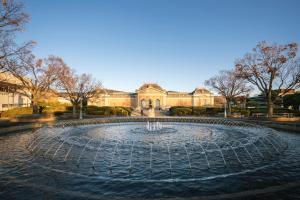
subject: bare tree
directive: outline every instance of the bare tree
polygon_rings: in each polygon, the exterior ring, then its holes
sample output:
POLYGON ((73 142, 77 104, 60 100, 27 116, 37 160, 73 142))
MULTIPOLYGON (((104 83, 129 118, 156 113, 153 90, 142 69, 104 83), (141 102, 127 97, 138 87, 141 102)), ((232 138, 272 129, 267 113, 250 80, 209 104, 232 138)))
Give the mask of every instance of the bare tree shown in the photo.
POLYGON ((60 75, 65 64, 61 58, 53 56, 49 56, 48 58, 43 60, 41 59, 36 59, 31 53, 21 58, 22 62, 18 62, 12 61, 8 64, 15 69, 9 72, 20 82, 19 92, 23 94, 28 97, 31 101, 32 109, 34 114, 38 113, 38 103, 44 95, 50 91, 52 86, 58 79, 60 75))
POLYGON ((271 45, 263 41, 263 42, 258 43, 251 53, 246 54, 243 58, 236 60, 236 71, 238 72, 238 76, 247 80, 258 88, 265 96, 267 100, 268 114, 269 117, 272 117, 273 113, 273 104, 276 98, 279 94, 283 95, 291 89, 294 88, 299 87, 300 81, 300 63, 296 56, 298 45, 295 43, 293 43, 282 45, 275 44, 271 45))
POLYGON ((12 60, 17 60, 20 56, 22 54, 26 53, 35 43, 31 41, 21 45, 17 45, 15 42, 15 37, 16 33, 24 31, 24 26, 29 20, 29 16, 24 12, 24 8, 23 4, 12 0, 2 0, 2 5, 0 2, 0 73, 10 71, 16 69, 10 69, 11 65, 6 64, 12 60))
POLYGON ((25 30, 24 29, 24 24, 28 22, 29 20, 29 15, 24 12, 24 5, 21 3, 17 2, 13 0, 2 0, 2 6, 0 3, 0 33, 4 32, 8 32, 12 33, 25 30))
POLYGON ((245 80, 241 79, 236 76, 236 72, 232 70, 223 70, 219 72, 219 74, 205 81, 205 85, 209 87, 225 98, 228 110, 228 113, 230 116, 231 112, 231 102, 233 102, 236 97, 248 94, 253 89, 249 86, 248 86, 245 80))
POLYGON ((61 93, 59 94, 63 97, 67 99, 72 103, 73 109, 73 116, 76 117, 76 107, 80 106, 80 118, 82 118, 82 102, 83 100, 87 100, 97 95, 97 90, 101 88, 102 86, 101 82, 95 81, 92 77, 92 76, 88 74, 84 74, 80 75, 75 74, 74 70, 70 69, 71 68, 65 66, 64 71, 61 75, 59 80, 58 89, 61 93))

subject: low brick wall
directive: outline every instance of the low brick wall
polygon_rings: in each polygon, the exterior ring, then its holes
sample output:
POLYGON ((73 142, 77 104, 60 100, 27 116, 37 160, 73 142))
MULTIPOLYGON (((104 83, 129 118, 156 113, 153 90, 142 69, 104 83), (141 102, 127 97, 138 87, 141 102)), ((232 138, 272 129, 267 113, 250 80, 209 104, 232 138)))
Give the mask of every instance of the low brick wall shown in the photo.
POLYGON ((300 133, 300 122, 296 122, 290 121, 291 122, 281 121, 283 122, 277 121, 259 120, 260 119, 252 120, 247 120, 245 119, 241 121, 244 121, 250 123, 255 124, 272 128, 284 131, 296 132, 300 133))
POLYGON ((300 124, 300 117, 276 117, 278 118, 273 118, 272 121, 279 122, 299 122, 300 124))
POLYGON ((3 128, 0 128, 0 135, 3 134, 11 133, 13 132, 17 132, 29 130, 40 128, 46 125, 44 124, 34 123, 36 124, 29 124, 16 126, 12 126, 3 128))

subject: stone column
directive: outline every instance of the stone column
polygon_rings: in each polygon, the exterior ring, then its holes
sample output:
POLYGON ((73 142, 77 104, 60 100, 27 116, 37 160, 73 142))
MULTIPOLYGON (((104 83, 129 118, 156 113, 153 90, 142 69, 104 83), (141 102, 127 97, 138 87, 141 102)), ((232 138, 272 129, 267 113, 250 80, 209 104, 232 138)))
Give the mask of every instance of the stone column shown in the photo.
POLYGON ((137 109, 141 109, 140 104, 140 100, 138 92, 137 94, 136 99, 137 103, 136 101, 136 107, 137 109))
POLYGON ((193 107, 196 106, 195 103, 195 98, 196 98, 194 94, 192 97, 192 105, 193 107))
POLYGON ((109 98, 108 100, 109 96, 110 95, 105 95, 104 97, 105 101, 104 102, 104 106, 109 106, 109 98))
POLYGON ((165 93, 162 97, 161 106, 162 109, 166 109, 164 108, 168 105, 166 105, 167 103, 167 96, 165 93))

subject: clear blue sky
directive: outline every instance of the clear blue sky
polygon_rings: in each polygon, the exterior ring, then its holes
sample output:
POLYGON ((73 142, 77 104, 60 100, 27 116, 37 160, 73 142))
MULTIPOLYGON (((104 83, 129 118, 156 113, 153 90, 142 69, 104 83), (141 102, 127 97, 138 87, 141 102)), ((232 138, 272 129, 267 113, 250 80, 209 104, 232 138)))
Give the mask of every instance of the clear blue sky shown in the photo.
POLYGON ((217 73, 219 70, 232 68, 235 59, 242 56, 256 45, 258 41, 265 40, 272 43, 300 42, 300 1, 294 0, 188 0, 80 0, 23 0, 27 11, 31 16, 31 20, 27 27, 27 31, 19 35, 20 41, 34 40, 38 43, 33 52, 39 57, 45 57, 49 55, 55 55, 63 57, 67 64, 81 73, 85 72, 90 73, 96 78, 102 81, 104 86, 108 88, 134 92, 143 82, 155 82, 168 90, 191 91, 197 86, 203 85, 205 80, 217 73))

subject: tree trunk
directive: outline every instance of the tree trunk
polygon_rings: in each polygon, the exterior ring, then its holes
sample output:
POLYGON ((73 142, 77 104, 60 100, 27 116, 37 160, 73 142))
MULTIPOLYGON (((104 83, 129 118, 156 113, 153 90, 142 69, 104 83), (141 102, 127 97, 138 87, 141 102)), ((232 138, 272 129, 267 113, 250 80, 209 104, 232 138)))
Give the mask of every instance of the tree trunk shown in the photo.
POLYGON ((38 114, 38 105, 36 95, 32 94, 31 95, 31 102, 32 110, 32 114, 38 114))
POLYGON ((269 118, 273 116, 273 108, 272 93, 270 92, 268 92, 267 97, 267 108, 268 116, 269 118))
POLYGON ((38 114, 39 113, 38 110, 38 105, 36 101, 32 101, 32 113, 34 114, 38 114))
POLYGON ((80 102, 80 108, 79 119, 83 119, 82 114, 82 99, 80 102))
POLYGON ((75 119, 76 115, 76 106, 77 105, 73 104, 73 116, 75 119))
POLYGON ((231 116, 231 101, 230 100, 226 100, 226 105, 227 103, 226 107, 227 105, 227 115, 230 116, 231 116))

